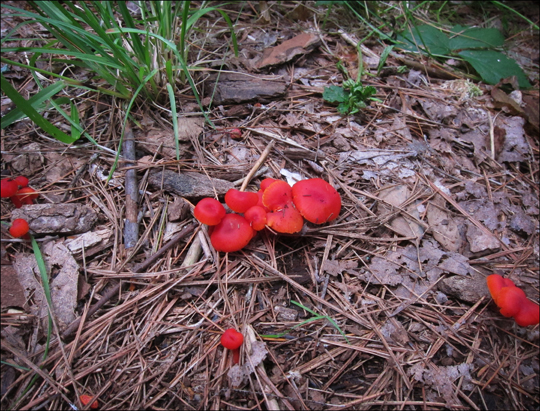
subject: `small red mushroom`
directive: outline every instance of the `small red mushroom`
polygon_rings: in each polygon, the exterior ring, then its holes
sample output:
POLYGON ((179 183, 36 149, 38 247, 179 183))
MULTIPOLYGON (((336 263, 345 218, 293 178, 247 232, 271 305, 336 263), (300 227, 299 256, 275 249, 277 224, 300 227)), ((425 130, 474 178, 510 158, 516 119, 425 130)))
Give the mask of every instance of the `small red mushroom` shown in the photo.
POLYGON ((278 180, 271 178, 266 178, 262 180, 260 185, 260 189, 264 192, 268 186, 272 184, 273 182, 278 181, 278 180))
POLYGON ((239 128, 235 128, 231 130, 229 134, 232 139, 238 140, 242 138, 242 132, 239 128))
POLYGON ((19 176, 14 179, 14 180, 18 185, 20 187, 27 187, 29 182, 28 178, 24 176, 19 176))
POLYGON ((202 223, 210 226, 214 226, 220 223, 226 214, 226 210, 220 202, 212 198, 205 198, 200 200, 194 209, 194 215, 197 220, 202 223))
POLYGON ((262 207, 257 205, 250 208, 244 213, 244 217, 250 224, 254 230, 259 231, 264 230, 267 220, 267 214, 266 210, 262 207))
POLYGON ((512 280, 503 277, 497 274, 492 274, 486 278, 488 288, 492 297, 496 304, 497 304, 499 292, 504 287, 516 287, 512 280))
POLYGON ((280 180, 277 180, 273 182, 264 190, 262 198, 263 205, 272 211, 277 210, 292 202, 292 189, 288 183, 280 180))
POLYGON ((540 319, 540 306, 529 300, 524 292, 514 284, 512 280, 504 278, 497 274, 492 274, 486 278, 488 288, 494 301, 499 308, 502 315, 506 317, 513 317, 518 325, 523 326, 535 325, 539 323, 540 319))
POLYGON ((30 187, 22 187, 17 191, 16 195, 12 199, 16 197, 19 199, 22 204, 32 204, 34 199, 38 198, 39 194, 38 196, 37 191, 30 187))
MULTIPOLYGON (((83 394, 79 397, 81 402, 85 407, 88 403, 89 404, 93 397, 89 395, 83 394)), ((91 409, 97 409, 99 405, 97 400, 95 400, 90 406, 91 409)))
POLYGON ((233 350, 233 360, 234 364, 239 364, 239 356, 240 354, 239 350, 243 342, 243 335, 232 328, 230 328, 223 333, 221 337, 221 345, 227 349, 233 350))
POLYGON ((239 251, 247 245, 253 237, 255 233, 249 222, 244 217, 237 214, 226 214, 223 218, 220 223, 215 226, 210 236, 211 242, 216 251, 229 252, 239 251))
POLYGON ((19 218, 14 220, 9 230, 10 233, 13 237, 18 238, 25 236, 29 231, 29 225, 26 220, 22 219, 19 218))
POLYGON ((322 224, 337 218, 341 209, 341 197, 331 185, 325 181, 319 178, 298 181, 293 185, 292 190, 293 201, 297 209, 304 218, 309 221, 316 224, 322 224))
POLYGON ((517 324, 524 327, 526 326, 539 324, 540 320, 540 309, 539 305, 527 299, 523 299, 520 311, 514 316, 514 318, 517 324))
POLYGON ((12 197, 17 193, 18 189, 18 185, 16 181, 10 178, 6 178, 1 180, 0 185, 1 183, 1 198, 8 198, 12 197))
POLYGON ((293 234, 298 232, 302 229, 304 222, 302 215, 295 209, 293 204, 290 203, 275 211, 267 213, 267 222, 266 224, 274 230, 280 233, 284 233, 293 234))
POLYGON ((244 213, 253 206, 257 205, 259 198, 256 192, 247 192, 241 191, 234 189, 229 189, 225 195, 225 201, 229 208, 234 211, 238 213, 244 213))
POLYGON ((497 300, 497 304, 500 309, 501 314, 506 317, 513 317, 519 313, 521 309, 523 301, 527 299, 524 291, 514 285, 509 287, 504 287, 499 291, 497 300))

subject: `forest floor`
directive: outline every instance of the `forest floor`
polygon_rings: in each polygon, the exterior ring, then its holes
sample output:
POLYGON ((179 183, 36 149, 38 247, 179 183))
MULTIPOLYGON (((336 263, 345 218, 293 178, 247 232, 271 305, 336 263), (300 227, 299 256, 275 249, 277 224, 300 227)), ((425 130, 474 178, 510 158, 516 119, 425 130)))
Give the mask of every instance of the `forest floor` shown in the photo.
MULTIPOLYGON (((471 78, 466 67, 393 48, 378 71, 386 44, 372 35, 348 8, 333 6, 329 12, 311 2, 239 2, 223 8, 236 23, 240 56, 225 55, 193 74, 214 128, 207 123, 189 89, 177 94, 179 119, 178 161, 170 112, 160 103, 135 105, 125 137, 136 142, 136 161, 120 160, 109 182, 122 126, 122 108, 111 97, 91 91, 77 100, 80 119, 99 147, 83 138, 69 146, 51 138, 27 118, 1 129, 2 177, 25 175, 40 195, 34 204, 18 209, 3 198, 1 212, 3 222, 22 217, 27 219, 48 267, 54 324, 47 347, 48 309, 31 242, 10 237, 7 225, 2 225, 2 326, 1 409, 81 409, 80 394, 95 396, 101 409, 327 409, 539 409, 539 326, 521 327, 498 312, 486 285, 486 277, 494 272, 512 280, 535 303, 539 298, 539 223, 538 34, 520 19, 511 20, 511 33, 504 13, 493 11, 488 21, 464 2, 455 6, 454 24, 502 28, 507 40, 505 47, 526 73, 534 88, 511 91, 512 78, 493 86, 471 78), (307 224, 299 234, 278 234, 265 228, 241 252, 217 253, 211 245, 207 227, 194 220, 192 209, 203 196, 222 198, 231 186, 256 192, 266 176, 292 183, 304 178, 322 178, 336 188, 342 199, 341 215, 325 225, 307 224), (374 98, 352 115, 343 114, 323 97, 325 87, 342 86, 347 76, 356 81, 360 69, 361 85, 376 87, 374 98), (219 343, 222 332, 233 327, 245 335, 238 366, 219 343), (140 223, 134 247, 124 247, 125 220, 134 207, 140 223), (126 198, 127 170, 135 170, 140 197, 134 206, 126 198), (362 39, 361 58, 355 45, 362 39)), ((39 90, 29 70, 14 66, 3 74, 27 99, 39 90)), ((224 27, 209 23, 202 52, 222 51, 224 27)), ((521 12, 538 25, 538 5, 520 1, 521 12)), ((21 37, 48 38, 37 25, 26 25, 21 37)), ((71 127, 56 111, 50 110, 47 118, 68 133, 71 127)), ((2 94, 2 116, 15 106, 2 94)), ((19 21, 2 19, 2 31, 13 29, 19 21)), ((73 76, 85 76, 83 68, 73 68, 73 76)), ((8 57, 25 62, 23 54, 8 57)), ((220 14, 202 17, 210 22, 220 14)))

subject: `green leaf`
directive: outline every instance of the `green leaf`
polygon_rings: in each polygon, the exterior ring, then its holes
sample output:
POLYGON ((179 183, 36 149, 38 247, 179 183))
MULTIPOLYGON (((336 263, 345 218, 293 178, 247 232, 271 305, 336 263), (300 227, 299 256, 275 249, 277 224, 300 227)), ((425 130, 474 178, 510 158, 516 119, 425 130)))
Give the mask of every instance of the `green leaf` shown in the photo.
POLYGON ((37 125, 52 136, 63 143, 70 144, 77 141, 53 125, 42 116, 29 104, 27 100, 22 97, 6 79, 1 74, 1 89, 15 104, 19 108, 37 125))
POLYGON ((329 102, 334 103, 339 102, 343 103, 343 102, 347 101, 349 92, 348 94, 343 88, 338 86, 333 85, 329 87, 325 87, 323 93, 323 99, 329 102))
POLYGON ((459 50, 479 48, 492 48, 504 46, 504 37, 499 30, 492 28, 471 28, 457 25, 451 29, 452 34, 449 43, 450 50, 459 50))
POLYGON ((393 46, 386 46, 382 53, 381 54, 379 61, 379 63, 377 69, 377 76, 379 76, 381 71, 383 68, 389 55, 393 49, 395 47, 393 46))
POLYGON ((78 110, 76 105, 72 102, 70 102, 70 116, 73 123, 71 127, 71 134, 74 139, 77 140, 81 137, 81 132, 78 130, 82 127, 80 127, 80 122, 78 110))
POLYGON ((407 31, 396 37, 402 43, 397 46, 403 49, 416 52, 422 52, 435 55, 448 55, 451 51, 448 38, 441 30, 429 25, 421 25, 423 26, 412 27, 407 31))
MULTIPOLYGON (((59 81, 42 90, 33 96, 28 100, 28 104, 32 107, 38 111, 44 110, 46 106, 43 103, 51 98, 65 87, 66 85, 63 81, 59 81)), ((1 127, 3 129, 7 127, 16 121, 26 116, 25 114, 20 108, 16 107, 2 118, 1 127)))
POLYGON ((468 62, 478 73, 486 83, 494 85, 503 79, 512 76, 516 77, 521 88, 530 88, 531 86, 525 74, 519 65, 514 60, 499 52, 490 50, 465 50, 458 53, 458 55, 468 62))

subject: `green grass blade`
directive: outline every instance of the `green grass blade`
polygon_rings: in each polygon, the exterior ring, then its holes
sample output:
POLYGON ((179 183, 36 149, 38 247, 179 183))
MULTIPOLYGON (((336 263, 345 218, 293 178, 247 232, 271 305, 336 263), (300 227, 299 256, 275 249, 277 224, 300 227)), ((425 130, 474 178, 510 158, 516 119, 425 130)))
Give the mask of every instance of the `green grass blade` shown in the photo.
POLYGON ((72 102, 70 102, 71 115, 70 117, 72 121, 71 132, 72 137, 76 140, 78 140, 81 136, 81 131, 80 133, 81 128, 80 123, 78 110, 76 105, 72 102))
POLYGON ((1 74, 1 89, 15 104, 19 108, 37 125, 56 139, 67 144, 72 144, 75 140, 71 137, 53 125, 37 112, 27 100, 23 98, 7 80, 1 74))
MULTIPOLYGON (((56 94, 62 90, 66 85, 63 81, 59 81, 55 83, 42 90, 33 96, 27 101, 29 105, 37 111, 43 109, 42 104, 46 101, 50 99, 56 94)), ((1 128, 3 129, 14 123, 16 121, 26 116, 25 115, 20 108, 16 107, 2 118, 1 124, 1 128)))
POLYGON ((178 119, 177 115, 175 97, 174 92, 172 86, 168 83, 166 87, 168 91, 171 109, 172 118, 176 150, 176 157, 178 161, 180 160, 179 145, 178 119))

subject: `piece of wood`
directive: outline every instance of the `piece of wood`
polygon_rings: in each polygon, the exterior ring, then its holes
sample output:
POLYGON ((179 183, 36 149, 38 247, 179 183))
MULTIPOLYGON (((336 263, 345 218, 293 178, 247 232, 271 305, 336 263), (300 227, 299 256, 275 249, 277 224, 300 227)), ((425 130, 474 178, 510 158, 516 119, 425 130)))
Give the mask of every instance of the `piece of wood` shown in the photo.
POLYGON ((211 95, 214 90, 213 99, 214 104, 235 104, 251 102, 258 102, 262 103, 272 101, 285 94, 287 84, 281 77, 265 76, 258 76, 250 74, 238 73, 222 73, 219 77, 216 75, 211 75, 205 82, 206 95, 211 95))
POLYGON ((165 170, 152 173, 149 177, 149 184, 155 188, 159 189, 163 189, 177 195, 191 199, 195 199, 205 197, 213 197, 217 194, 219 196, 223 195, 231 188, 233 188, 233 183, 228 181, 209 177, 207 175, 196 173, 184 173, 180 174, 170 170, 165 170))

